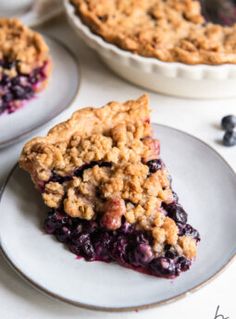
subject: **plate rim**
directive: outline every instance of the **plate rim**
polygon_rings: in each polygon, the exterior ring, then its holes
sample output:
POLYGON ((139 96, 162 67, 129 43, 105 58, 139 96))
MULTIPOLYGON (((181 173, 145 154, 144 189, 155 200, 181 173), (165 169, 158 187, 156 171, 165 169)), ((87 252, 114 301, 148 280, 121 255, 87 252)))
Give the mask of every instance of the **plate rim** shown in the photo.
POLYGON ((44 24, 45 24, 51 20, 57 18, 58 16, 63 14, 63 5, 61 1, 60 7, 53 11, 54 12, 49 12, 42 14, 38 14, 37 16, 37 13, 33 7, 33 0, 32 2, 27 9, 22 12, 13 14, 19 19, 23 21, 25 25, 31 28, 34 28, 39 27, 44 24), (26 20, 30 19, 29 20, 29 21, 26 20))
MULTIPOLYGON (((25 137, 31 133, 32 133, 38 130, 43 127, 52 120, 64 112, 66 109, 71 107, 71 106, 75 101, 79 95, 81 86, 82 78, 81 74, 82 70, 80 62, 80 59, 76 57, 72 50, 64 43, 56 37, 50 35, 46 33, 40 32, 41 36, 42 34, 45 39, 47 39, 51 40, 55 42, 65 49, 65 50, 72 58, 75 63, 78 73, 78 82, 75 94, 62 110, 53 112, 51 113, 46 121, 39 121, 41 122, 34 127, 35 128, 26 129, 17 136, 6 140, 4 142, 0 142, 0 150, 2 149, 18 142, 25 137)), ((40 96, 40 91, 39 94, 40 96)))
MULTIPOLYGON (((149 309, 168 304, 180 300, 204 287, 210 283, 224 272, 236 259, 236 249, 233 250, 233 254, 226 261, 221 267, 208 278, 200 283, 189 289, 175 296, 168 298, 164 300, 140 305, 136 306, 120 307, 114 307, 98 306, 80 302, 73 301, 67 298, 60 296, 37 283, 32 279, 23 273, 14 263, 10 258, 7 253, 2 246, 0 240, 0 252, 9 266, 26 282, 32 287, 38 291, 49 297, 53 298, 54 300, 61 301, 66 304, 89 310, 96 311, 116 313, 126 312, 149 309)), ((185 135, 199 142, 205 146, 211 151, 215 153, 219 159, 223 162, 233 175, 236 179, 236 173, 229 163, 225 160, 221 154, 208 144, 199 138, 189 133, 170 126, 156 123, 152 123, 152 125, 159 126, 176 131, 185 135)), ((0 205, 5 190, 12 176, 16 170, 19 166, 18 161, 12 168, 9 173, 7 177, 3 183, 0 189, 0 205)))

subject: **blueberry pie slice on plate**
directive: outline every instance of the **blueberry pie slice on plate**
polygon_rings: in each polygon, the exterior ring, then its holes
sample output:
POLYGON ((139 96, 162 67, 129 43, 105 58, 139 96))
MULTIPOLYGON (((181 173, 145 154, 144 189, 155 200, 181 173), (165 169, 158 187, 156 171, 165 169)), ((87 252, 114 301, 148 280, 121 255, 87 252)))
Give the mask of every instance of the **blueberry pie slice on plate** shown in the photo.
POLYGON ((33 98, 36 93, 44 89, 47 84, 51 69, 51 61, 49 55, 49 49, 41 35, 36 32, 31 30, 26 27, 17 19, 11 19, 1 18, 0 21, 0 114, 7 113, 13 113, 23 105, 27 101, 33 98))
POLYGON ((148 98, 145 94, 137 100, 123 103, 112 102, 101 108, 87 108, 76 111, 69 120, 56 126, 50 130, 47 136, 34 138, 25 145, 20 158, 20 166, 29 172, 35 185, 40 192, 45 203, 51 209, 44 223, 45 231, 56 236, 59 241, 64 243, 76 255, 90 261, 116 262, 121 265, 148 274, 165 278, 174 278, 184 271, 188 270, 197 253, 197 244, 200 239, 199 232, 187 223, 187 214, 179 202, 178 197, 171 187, 171 178, 165 165, 160 157, 160 143, 152 135, 148 102, 148 98))

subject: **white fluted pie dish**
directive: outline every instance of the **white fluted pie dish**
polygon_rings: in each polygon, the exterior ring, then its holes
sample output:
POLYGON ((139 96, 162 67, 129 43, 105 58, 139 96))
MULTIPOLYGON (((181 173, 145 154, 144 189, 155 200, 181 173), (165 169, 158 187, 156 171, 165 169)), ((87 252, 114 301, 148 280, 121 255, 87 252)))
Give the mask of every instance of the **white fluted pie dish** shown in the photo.
POLYGON ((81 20, 75 13, 73 5, 71 5, 69 0, 64 0, 64 7, 70 24, 79 36, 85 41, 87 45, 95 50, 106 64, 116 73, 123 78, 133 83, 154 91, 165 94, 190 98, 219 98, 232 97, 236 96, 236 65, 232 64, 216 65, 208 65, 204 64, 198 65, 188 65, 183 63, 171 62, 163 62, 155 58, 144 57, 121 49, 115 45, 107 42, 101 37, 93 33, 81 20))

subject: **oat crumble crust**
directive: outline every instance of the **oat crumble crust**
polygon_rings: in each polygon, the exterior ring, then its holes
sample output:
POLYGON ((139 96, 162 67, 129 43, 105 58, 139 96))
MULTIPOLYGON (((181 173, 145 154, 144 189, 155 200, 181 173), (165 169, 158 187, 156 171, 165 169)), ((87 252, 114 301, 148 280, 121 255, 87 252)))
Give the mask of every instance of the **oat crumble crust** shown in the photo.
MULTIPOLYGON (((25 26, 17 19, 13 18, 14 19, 0 18, 0 60, 6 58, 11 61, 19 61, 17 66, 20 72, 24 74, 29 74, 32 70, 36 68, 41 67, 47 62, 48 64, 50 61, 49 54, 49 50, 44 40, 40 34, 30 29, 25 26)), ((15 67, 10 69, 7 75, 13 78, 16 74, 15 67)), ((48 66, 48 73, 50 69, 48 66)), ((6 73, 6 69, 4 72, 6 73)), ((1 72, 1 66, 0 69, 1 72)))
POLYGON ((19 161, 21 167, 29 172, 36 186, 42 193, 43 200, 48 207, 56 208, 61 207, 70 216, 90 220, 101 214, 103 220, 113 230, 119 228, 121 224, 121 217, 124 216, 128 222, 151 233, 154 239, 154 250, 157 254, 162 251, 165 244, 173 245, 180 252, 190 259, 196 255, 196 241, 190 237, 184 236, 178 236, 178 228, 174 220, 164 215, 162 203, 170 203, 174 200, 168 172, 165 166, 150 175, 148 166, 144 163, 150 160, 159 158, 159 141, 152 138, 148 101, 146 94, 137 100, 132 100, 124 103, 112 102, 101 108, 84 108, 75 112, 69 120, 58 125, 51 129, 46 137, 36 137, 25 145, 19 161), (75 174, 76 170, 92 162, 96 164, 85 169, 81 175, 75 174), (53 173, 64 177, 63 182, 53 181, 53 173), (98 163, 109 163, 109 165, 102 165, 98 163), (67 176, 72 176, 68 181, 67 176))
POLYGON ((74 6, 77 13, 81 18, 85 24, 89 26, 93 32, 101 36, 107 41, 112 43, 123 49, 148 57, 154 57, 167 62, 182 62, 186 64, 213 64, 236 63, 236 25, 229 27, 224 27, 217 24, 208 23, 201 14, 201 10, 199 1, 193 0, 99 0, 70 0, 74 6))

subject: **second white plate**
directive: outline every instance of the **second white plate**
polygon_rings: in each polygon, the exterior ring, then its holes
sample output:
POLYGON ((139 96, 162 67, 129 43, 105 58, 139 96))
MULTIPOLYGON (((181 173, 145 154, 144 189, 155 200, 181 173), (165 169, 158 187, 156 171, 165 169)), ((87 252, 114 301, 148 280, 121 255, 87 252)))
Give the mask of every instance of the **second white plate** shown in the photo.
POLYGON ((161 140, 162 150, 162 157, 168 167, 173 178, 173 185, 180 197, 181 202, 189 214, 189 222, 200 231, 201 237, 197 259, 190 270, 175 280, 160 279, 125 269, 115 264, 107 264, 100 262, 87 262, 78 259, 51 236, 45 234, 42 229, 42 224, 47 211, 27 174, 18 168, 13 171, 8 180, 3 191, 0 206, 0 233, 1 247, 4 255, 8 261, 25 279, 36 287, 52 296, 75 305, 100 310, 121 311, 149 307, 175 300, 200 287, 221 271, 236 253, 236 214, 235 210, 236 204, 236 175, 224 160, 211 148, 199 140, 185 133, 163 126, 154 125, 154 133, 161 140))
POLYGON ((66 47, 65 47, 56 40, 48 37, 44 37, 49 47, 53 65, 52 66, 52 73, 50 77, 48 85, 45 90, 39 92, 35 98, 28 102, 22 108, 11 114, 6 114, 0 115, 0 126, 1 130, 0 139, 0 148, 4 147, 17 141, 49 121, 66 109, 73 101, 77 95, 79 89, 80 77, 78 63, 66 47))

